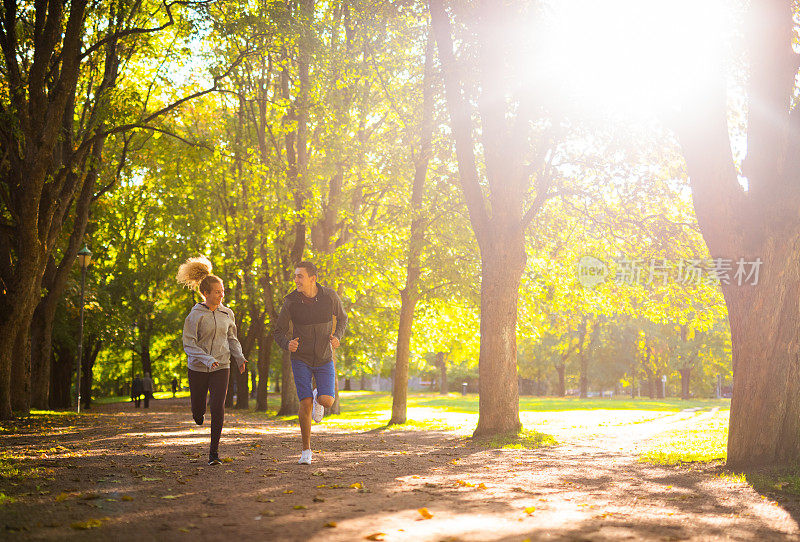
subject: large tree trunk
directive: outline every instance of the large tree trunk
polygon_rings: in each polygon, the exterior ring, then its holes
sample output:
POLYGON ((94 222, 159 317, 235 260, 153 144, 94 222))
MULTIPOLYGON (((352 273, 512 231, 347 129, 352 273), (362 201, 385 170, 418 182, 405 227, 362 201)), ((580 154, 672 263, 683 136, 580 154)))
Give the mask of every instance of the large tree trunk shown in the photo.
POLYGON ((299 403, 293 377, 290 354, 288 351, 284 351, 282 358, 281 398, 281 407, 276 415, 282 416, 293 415, 299 413, 299 403))
POLYGON ((497 243, 482 250, 481 317, 480 329, 481 341, 479 360, 479 420, 474 436, 520 431, 521 425, 519 417, 519 402, 517 368, 517 348, 516 341, 517 307, 521 279, 526 260, 522 236, 497 235, 497 243))
POLYGON ((464 84, 460 76, 468 68, 458 65, 454 52, 451 21, 442 0, 431 0, 429 4, 433 30, 442 67, 447 104, 455 146, 460 183, 481 255, 482 266, 479 377, 479 421, 474 435, 486 435, 515 431, 520 428, 516 361, 516 335, 518 291, 526 261, 524 232, 551 193, 546 157, 552 146, 551 135, 539 137, 536 150, 530 148, 533 114, 540 110, 533 96, 512 93, 509 107, 509 92, 503 83, 513 76, 513 48, 521 44, 496 38, 511 21, 518 22, 524 12, 518 3, 498 3, 486 1, 470 4, 470 19, 467 30, 477 37, 477 70, 468 69, 479 77, 478 85, 464 84), (476 99, 479 108, 483 172, 479 173, 475 151, 472 99, 476 99), (480 90, 480 96, 464 95, 477 86, 480 90), (531 190, 532 173, 537 170, 535 190, 531 190), (536 198, 527 200, 533 191, 536 198))
POLYGON ((800 174, 800 108, 793 107, 797 69, 797 56, 793 49, 794 34, 794 2, 785 0, 770 2, 750 2, 745 30, 748 46, 750 72, 748 82, 747 155, 740 168, 747 181, 747 191, 741 187, 730 145, 723 69, 718 68, 718 86, 709 89, 675 126, 687 165, 698 222, 712 257, 731 260, 733 269, 729 284, 722 285, 731 331, 734 380, 728 442, 728 465, 733 468, 800 464, 800 322, 800 266, 796 257, 800 250, 800 191, 797 180, 800 174), (740 260, 744 264, 761 260, 759 278, 740 284, 735 275, 740 260))
POLYGON ((758 286, 726 288, 726 302, 731 326, 733 365, 733 388, 728 443, 728 463, 732 466, 797 464, 800 460, 800 360, 800 307, 797 302, 800 297, 800 271, 796 262, 797 255, 800 251, 800 235, 795 234, 791 240, 782 235, 771 238, 760 253, 764 262, 758 286))
POLYGON ((31 364, 30 336, 28 332, 33 314, 30 314, 19 331, 14 346, 14 358, 12 363, 11 388, 12 409, 20 413, 26 414, 30 411, 31 399, 31 388, 30 386, 31 364))

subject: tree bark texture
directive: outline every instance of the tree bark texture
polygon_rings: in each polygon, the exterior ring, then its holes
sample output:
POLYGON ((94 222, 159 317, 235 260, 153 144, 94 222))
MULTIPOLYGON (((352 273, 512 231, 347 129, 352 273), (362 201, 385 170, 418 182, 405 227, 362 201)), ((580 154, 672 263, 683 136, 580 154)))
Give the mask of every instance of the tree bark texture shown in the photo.
POLYGON ((411 202, 411 222, 407 258, 405 287, 400 291, 401 305, 398 326, 393 392, 392 413, 389 425, 406 423, 407 419, 408 378, 410 355, 410 345, 413 329, 414 312, 419 294, 420 262, 424 243, 425 221, 422 210, 427 172, 432 148, 434 96, 433 81, 433 67, 434 43, 433 34, 429 32, 426 44, 424 76, 423 77, 423 109, 422 113, 420 151, 415 163, 411 202))
POLYGON ((722 287, 731 328, 733 375, 733 386, 728 443, 728 465, 733 468, 800 464, 800 353, 800 263, 796 257, 800 250, 800 184, 800 108, 791 108, 798 62, 792 44, 794 37, 793 2, 786 0, 750 3, 745 27, 749 57, 747 152, 741 171, 747 179, 747 190, 740 185, 731 150, 722 69, 719 70, 718 87, 710 90, 701 105, 688 111, 675 127, 687 166, 698 221, 712 258, 721 258, 744 262, 762 261, 757 284, 750 281, 740 285, 734 277, 722 287))
POLYGON ((477 45, 477 71, 479 75, 480 95, 477 99, 486 180, 482 180, 478 172, 473 135, 473 113, 460 76, 462 68, 455 57, 450 19, 442 0, 431 0, 429 4, 433 30, 442 67, 446 99, 455 146, 459 177, 471 223, 481 254, 481 341, 479 361, 479 419, 475 435, 489 435, 520 429, 516 350, 516 334, 518 291, 526 262, 524 231, 549 195, 549 180, 544 163, 549 146, 542 139, 535 150, 535 167, 539 168, 534 200, 527 204, 532 176, 528 161, 531 113, 537 109, 530 96, 513 95, 516 108, 507 108, 507 89, 503 85, 508 76, 510 48, 513 44, 496 38, 507 23, 521 15, 520 5, 513 3, 478 2, 470 5, 474 16, 467 31, 473 31, 477 45))

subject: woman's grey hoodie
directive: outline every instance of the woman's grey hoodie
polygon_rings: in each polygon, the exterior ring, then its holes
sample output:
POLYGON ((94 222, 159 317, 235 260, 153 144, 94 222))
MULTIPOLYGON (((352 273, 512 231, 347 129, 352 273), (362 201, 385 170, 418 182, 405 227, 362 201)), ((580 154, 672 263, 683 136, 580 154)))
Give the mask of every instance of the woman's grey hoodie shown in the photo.
POLYGON ((188 367, 192 370, 202 372, 209 372, 229 368, 231 356, 240 368, 245 362, 240 342, 237 337, 237 331, 233 311, 223 305, 212 311, 202 303, 197 303, 185 320, 183 332, 183 343, 184 349, 188 356, 188 367), (219 364, 216 369, 210 368, 215 361, 219 364))

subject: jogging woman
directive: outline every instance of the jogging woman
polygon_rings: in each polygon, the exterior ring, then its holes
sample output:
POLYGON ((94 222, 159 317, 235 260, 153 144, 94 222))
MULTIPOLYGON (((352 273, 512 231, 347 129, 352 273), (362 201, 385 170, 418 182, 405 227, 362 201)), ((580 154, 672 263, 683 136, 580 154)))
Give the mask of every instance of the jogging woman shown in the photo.
POLYGON ((211 436, 208 465, 217 465, 221 463, 218 450, 224 419, 224 407, 227 391, 231 357, 236 361, 240 373, 245 372, 246 362, 239 341, 233 311, 221 304, 224 297, 224 285, 220 278, 211 274, 212 265, 205 257, 189 258, 180 268, 176 277, 179 282, 192 289, 199 291, 204 301, 195 305, 186 318, 183 331, 183 345, 188 358, 188 380, 190 392, 192 415, 197 425, 202 425, 206 409, 206 399, 210 390, 211 436))

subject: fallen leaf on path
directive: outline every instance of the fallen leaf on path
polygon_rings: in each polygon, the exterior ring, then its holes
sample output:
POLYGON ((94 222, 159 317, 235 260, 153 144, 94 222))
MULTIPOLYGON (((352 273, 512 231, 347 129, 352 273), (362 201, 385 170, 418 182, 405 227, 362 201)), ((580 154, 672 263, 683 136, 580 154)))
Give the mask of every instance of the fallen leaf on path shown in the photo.
POLYGON ((331 522, 327 522, 324 526, 324 527, 329 528, 335 528, 337 525, 337 523, 332 521, 331 522))
POLYGON ((476 487, 479 489, 487 489, 487 485, 486 487, 485 483, 481 483, 476 487))
POLYGON ((161 497, 163 499, 176 499, 180 497, 179 495, 166 495, 161 497))
POLYGON ((535 506, 530 506, 523 509, 523 510, 526 514, 531 515, 535 512, 536 508, 535 506))
POLYGON ((190 529, 185 527, 179 529, 180 532, 189 533, 190 531, 190 529))
POLYGON ((385 540, 385 533, 380 532, 376 532, 376 533, 371 534, 364 537, 366 540, 375 541, 381 541, 385 540))
POLYGON ((62 502, 66 500, 70 495, 67 493, 60 493, 55 499, 56 502, 62 502))
POLYGON ((475 484, 462 480, 457 480, 456 482, 456 486, 459 487, 475 487, 475 484))
POLYGON ((304 505, 295 505, 293 508, 296 510, 304 510, 308 508, 304 505))
POLYGON ((132 496, 127 495, 123 495, 121 498, 122 501, 132 501, 134 500, 132 496))
POLYGON ((233 458, 229 457, 226 457, 222 459, 222 462, 229 463, 233 462, 233 458))
POLYGON ((317 471, 312 473, 312 476, 322 476, 325 474, 321 471, 317 471))
POLYGON ((313 502, 325 502, 325 499, 322 497, 318 496, 314 496, 313 498, 313 502))
POLYGON ((348 487, 355 489, 360 489, 363 487, 361 483, 359 482, 357 482, 352 484, 348 487))
POLYGON ((428 509, 423 507, 424 508, 420 508, 417 510, 420 515, 425 519, 429 519, 433 518, 433 514, 428 511, 428 509))
POLYGON ((290 494, 294 492, 293 490, 288 489, 283 491, 284 494, 290 494))
POLYGON ((256 500, 258 502, 274 502, 274 499, 272 498, 267 498, 267 497, 262 495, 262 496, 257 497, 256 500))
POLYGON ((90 519, 84 521, 72 523, 71 528, 78 530, 87 530, 96 528, 102 526, 102 521, 98 519, 90 519))

